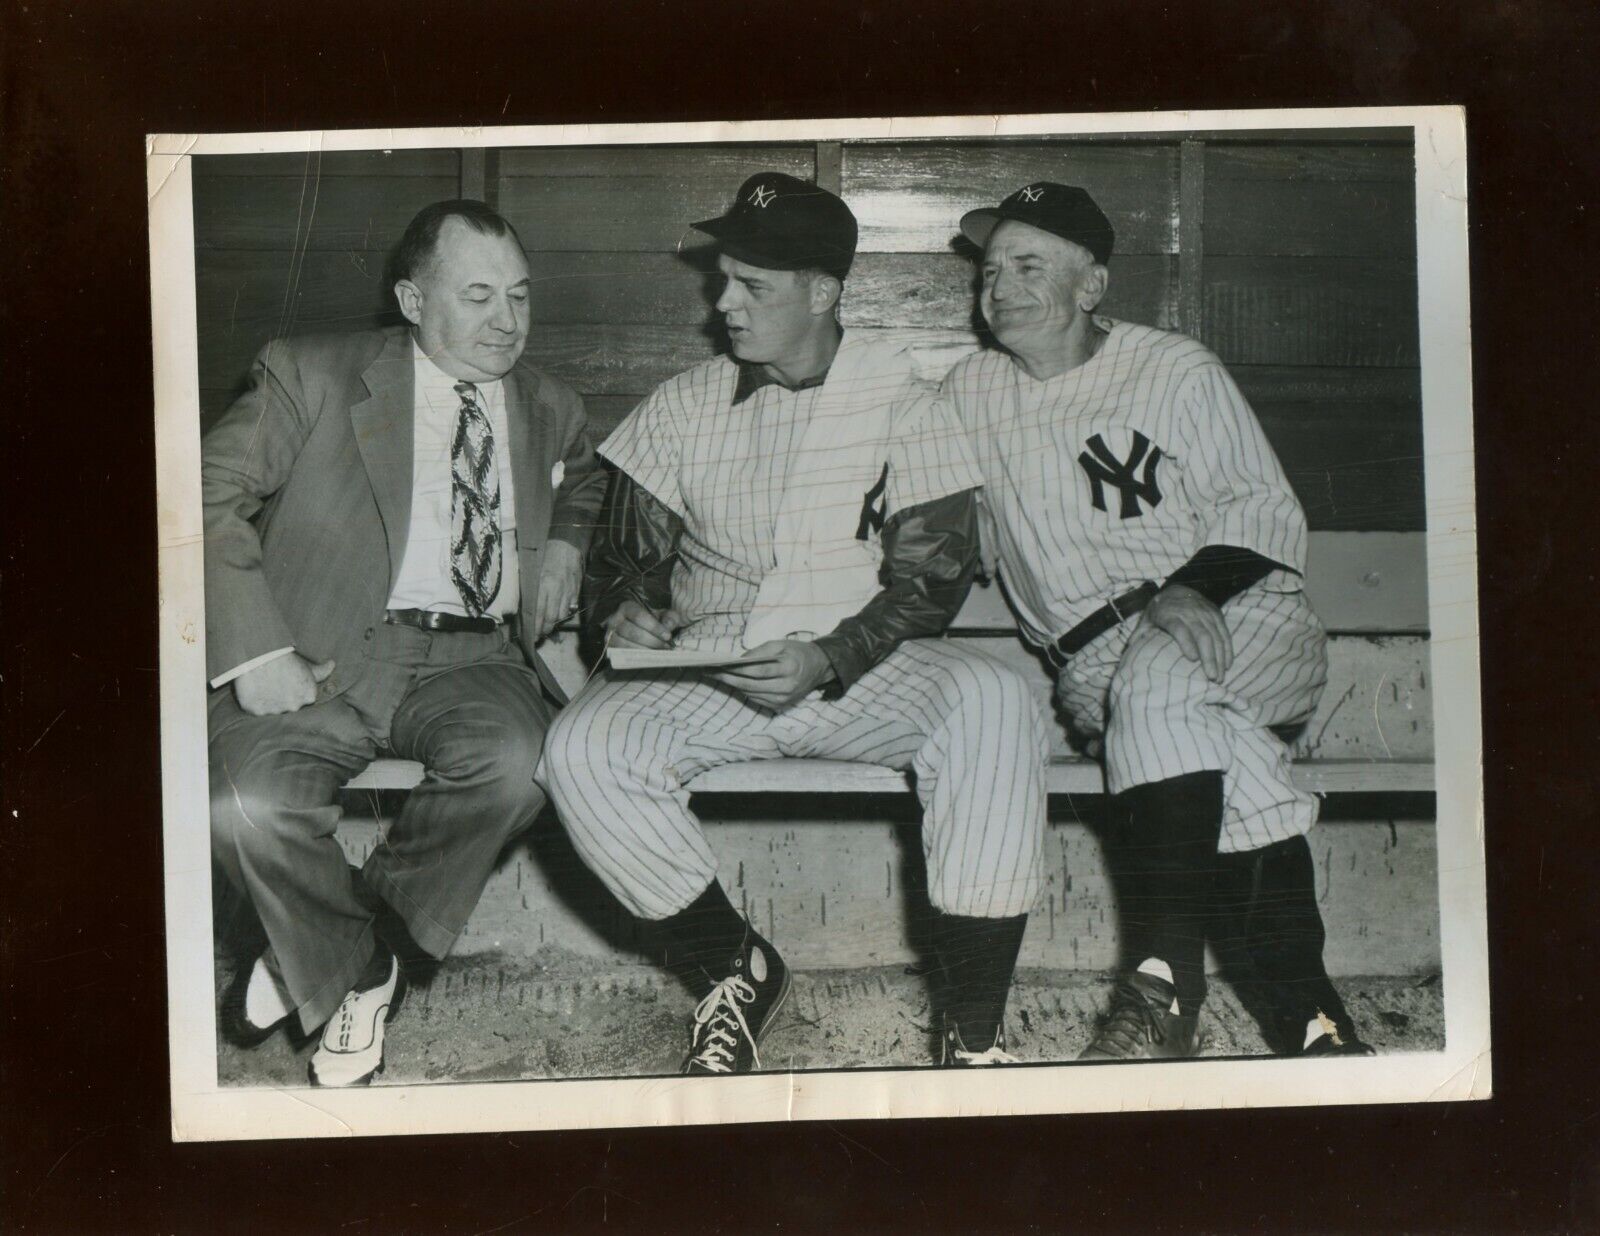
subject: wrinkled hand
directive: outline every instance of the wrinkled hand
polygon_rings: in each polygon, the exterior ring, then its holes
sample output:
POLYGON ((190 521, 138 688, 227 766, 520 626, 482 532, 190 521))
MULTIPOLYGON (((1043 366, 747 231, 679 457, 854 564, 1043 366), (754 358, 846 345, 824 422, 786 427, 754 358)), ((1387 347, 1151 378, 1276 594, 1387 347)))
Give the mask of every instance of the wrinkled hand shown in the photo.
POLYGON ((776 640, 764 643, 749 651, 737 665, 724 668, 708 676, 743 696, 750 703, 771 712, 783 712, 833 676, 832 664, 825 653, 813 643, 793 640, 776 640))
POLYGON ((309 661, 294 651, 259 665, 234 679, 232 684, 237 702, 245 713, 255 716, 277 715, 294 712, 316 701, 317 685, 328 678, 336 666, 333 660, 318 663, 309 661))
POLYGON ((1143 619, 1173 637, 1185 657, 1200 663, 1208 679, 1219 683, 1231 664, 1234 654, 1230 635, 1219 608, 1197 591, 1184 585, 1172 585, 1161 589, 1145 609, 1143 619))
POLYGON ((555 626, 575 612, 579 593, 583 563, 582 553, 569 543, 558 539, 551 539, 546 542, 538 586, 535 614, 535 640, 543 639, 555 626))
POLYGON ((652 610, 631 597, 622 603, 602 625, 608 633, 608 645, 654 649, 664 649, 672 646, 674 635, 686 622, 685 617, 673 608, 652 610))

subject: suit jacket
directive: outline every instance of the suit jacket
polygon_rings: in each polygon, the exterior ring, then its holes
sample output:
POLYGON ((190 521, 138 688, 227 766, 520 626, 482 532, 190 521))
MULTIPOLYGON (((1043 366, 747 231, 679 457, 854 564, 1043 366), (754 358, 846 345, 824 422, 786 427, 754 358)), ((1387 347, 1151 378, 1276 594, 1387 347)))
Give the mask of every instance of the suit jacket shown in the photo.
MULTIPOLYGON (((204 437, 202 448, 208 677, 213 678, 255 657, 290 644, 309 659, 339 662, 318 696, 327 699, 352 685, 362 671, 366 633, 381 622, 405 551, 413 489, 414 359, 410 331, 405 329, 301 337, 268 343, 254 363, 249 388, 204 437)), ((546 540, 561 538, 585 552, 606 484, 589 442, 581 399, 569 387, 520 360, 504 379, 520 570, 520 640, 526 658, 558 700, 562 693, 533 648, 533 618, 546 540), (558 488, 553 482, 558 462, 565 469, 558 488)))

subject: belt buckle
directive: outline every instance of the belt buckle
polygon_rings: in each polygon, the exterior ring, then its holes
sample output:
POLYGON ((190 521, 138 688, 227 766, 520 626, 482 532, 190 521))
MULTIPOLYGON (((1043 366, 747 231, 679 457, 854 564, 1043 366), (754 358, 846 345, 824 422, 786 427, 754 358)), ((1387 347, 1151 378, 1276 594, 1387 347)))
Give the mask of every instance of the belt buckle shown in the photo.
POLYGON ((1144 580, 1136 587, 1125 593, 1120 597, 1113 596, 1106 601, 1106 606, 1115 616, 1119 624, 1132 617, 1133 613, 1124 613, 1118 601, 1131 602, 1137 601, 1144 597, 1147 590, 1152 588, 1152 581, 1144 580))

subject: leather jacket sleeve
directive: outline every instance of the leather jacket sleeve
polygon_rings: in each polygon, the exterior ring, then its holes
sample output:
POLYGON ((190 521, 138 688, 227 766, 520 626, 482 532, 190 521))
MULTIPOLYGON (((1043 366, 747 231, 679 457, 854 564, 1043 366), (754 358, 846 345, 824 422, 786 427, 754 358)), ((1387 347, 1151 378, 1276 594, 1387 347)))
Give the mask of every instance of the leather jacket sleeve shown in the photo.
POLYGON ((654 611, 671 605, 671 575, 683 526, 681 519, 623 471, 613 471, 587 562, 583 591, 584 625, 591 635, 598 632, 604 623, 626 599, 634 599, 654 611))
POLYGON ((968 490, 899 511, 886 522, 882 534, 884 588, 858 613, 815 642, 828 656, 837 680, 824 686, 826 698, 836 698, 906 639, 937 635, 949 625, 964 603, 979 561, 976 490, 968 490))

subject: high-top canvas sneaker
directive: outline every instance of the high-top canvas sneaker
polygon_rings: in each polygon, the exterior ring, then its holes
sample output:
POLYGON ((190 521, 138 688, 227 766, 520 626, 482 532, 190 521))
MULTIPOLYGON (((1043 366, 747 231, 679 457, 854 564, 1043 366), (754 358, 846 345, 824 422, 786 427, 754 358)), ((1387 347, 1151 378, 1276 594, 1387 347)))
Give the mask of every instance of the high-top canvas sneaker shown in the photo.
POLYGON ((682 1071, 687 1075, 742 1073, 761 1068, 757 1047, 769 1031, 791 988, 791 974, 777 951, 763 941, 752 940, 735 956, 730 973, 716 984, 695 1010, 689 1054, 682 1071))

